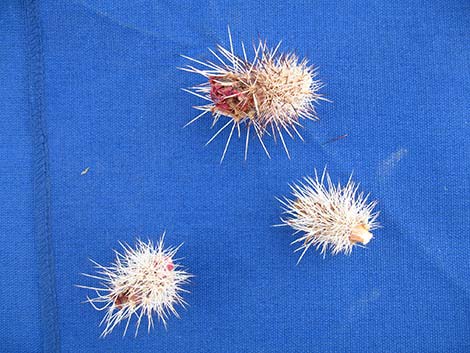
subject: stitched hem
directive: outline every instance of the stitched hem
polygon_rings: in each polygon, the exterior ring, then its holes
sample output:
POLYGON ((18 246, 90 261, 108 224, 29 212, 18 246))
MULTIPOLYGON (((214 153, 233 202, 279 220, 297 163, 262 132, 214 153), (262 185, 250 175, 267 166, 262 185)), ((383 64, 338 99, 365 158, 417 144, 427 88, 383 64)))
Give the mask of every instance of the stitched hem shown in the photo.
POLYGON ((39 290, 41 342, 43 352, 60 352, 60 338, 58 324, 58 315, 55 274, 55 268, 50 220, 50 191, 48 147, 43 105, 44 88, 43 84, 44 74, 42 40, 38 4, 36 0, 24 0, 26 11, 26 23, 28 32, 29 80, 29 98, 33 138, 34 198, 34 208, 37 257, 39 272, 39 290))

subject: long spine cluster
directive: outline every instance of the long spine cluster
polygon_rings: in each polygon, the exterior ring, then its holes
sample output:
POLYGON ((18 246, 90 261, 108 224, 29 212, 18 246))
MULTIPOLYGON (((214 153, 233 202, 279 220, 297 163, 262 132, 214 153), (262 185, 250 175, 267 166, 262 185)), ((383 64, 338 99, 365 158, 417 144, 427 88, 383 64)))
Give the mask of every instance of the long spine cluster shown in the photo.
POLYGON ((251 127, 269 158, 269 153, 263 141, 264 135, 271 135, 275 141, 278 135, 288 156, 290 157, 283 131, 293 139, 295 135, 303 139, 298 130, 302 126, 299 120, 304 119, 316 120, 315 104, 322 100, 327 100, 318 92, 323 83, 314 79, 318 73, 304 58, 301 62, 295 54, 277 54, 281 43, 271 50, 264 41, 260 40, 257 45, 253 45, 254 56, 252 60, 248 59, 247 52, 243 43, 241 44, 243 56, 235 55, 232 38, 229 30, 230 50, 217 44, 216 51, 209 49, 215 60, 202 61, 186 56, 182 56, 195 63, 198 67, 187 65, 183 70, 201 75, 206 79, 205 83, 183 90, 209 102, 205 105, 195 106, 201 113, 185 125, 190 125, 208 113, 213 116, 213 127, 223 115, 230 119, 213 135, 206 145, 210 143, 227 128, 231 128, 221 160, 223 161, 235 129, 240 139, 241 134, 240 125, 246 125, 245 160, 247 157, 251 127))
POLYGON ((97 271, 97 275, 83 274, 88 277, 99 280, 101 287, 85 286, 80 287, 92 290, 97 294, 94 298, 87 297, 87 301, 97 310, 106 312, 99 326, 105 325, 102 336, 108 335, 119 323, 126 321, 123 336, 127 331, 133 315, 137 318, 135 335, 137 335, 142 319, 146 318, 148 325, 148 332, 154 325, 153 315, 157 315, 158 319, 162 321, 165 327, 170 314, 180 317, 175 308, 176 304, 184 307, 186 303, 180 294, 188 291, 181 287, 188 283, 192 276, 172 260, 180 247, 164 249, 164 234, 156 246, 151 241, 145 242, 138 240, 135 249, 122 242, 123 253, 115 251, 116 257, 114 263, 107 267, 101 265, 93 261, 97 271))
POLYGON ((315 170, 315 178, 307 177, 301 182, 291 186, 293 199, 287 198, 279 200, 282 204, 286 216, 280 219, 284 225, 289 225, 295 230, 295 234, 300 234, 292 244, 300 244, 296 251, 302 251, 299 262, 309 248, 314 247, 321 250, 324 256, 329 248, 333 255, 342 252, 347 254, 351 253, 353 247, 359 243, 366 244, 373 238, 370 231, 378 227, 377 218, 379 214, 373 211, 377 201, 368 202, 368 195, 358 191, 359 185, 354 183, 350 178, 344 187, 340 184, 334 185, 325 169, 320 178, 315 170))

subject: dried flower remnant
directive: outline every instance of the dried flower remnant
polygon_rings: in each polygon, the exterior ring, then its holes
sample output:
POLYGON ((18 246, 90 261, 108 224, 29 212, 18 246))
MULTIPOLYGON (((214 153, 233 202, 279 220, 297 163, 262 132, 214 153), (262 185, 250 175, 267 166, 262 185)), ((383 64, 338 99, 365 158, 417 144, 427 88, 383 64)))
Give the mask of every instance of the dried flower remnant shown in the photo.
POLYGON ((298 130, 301 126, 301 119, 317 120, 315 105, 321 100, 326 100, 319 91, 323 84, 318 80, 314 80, 317 75, 316 69, 308 63, 307 59, 300 60, 295 53, 282 54, 278 53, 281 42, 274 48, 269 48, 265 41, 259 40, 258 44, 253 46, 254 58, 249 61, 243 41, 241 45, 243 56, 239 56, 235 54, 231 35, 229 30, 230 51, 218 44, 215 50, 209 49, 215 60, 202 61, 186 56, 182 56, 195 63, 197 67, 188 64, 183 70, 201 75, 207 80, 201 84, 184 90, 210 103, 193 107, 202 112, 185 125, 189 125, 202 117, 207 113, 211 113, 214 126, 222 116, 228 117, 228 121, 219 129, 207 143, 212 142, 222 131, 231 126, 230 132, 222 155, 221 162, 224 158, 236 128, 239 138, 241 134, 240 125, 246 126, 245 160, 247 156, 251 126, 269 158, 269 153, 263 141, 264 135, 271 135, 275 141, 279 137, 288 156, 290 157, 283 132, 293 139, 296 134, 301 140, 302 137, 298 130))
POLYGON ((131 320, 134 315, 137 321, 135 333, 136 337, 142 320, 146 319, 148 326, 148 332, 154 326, 153 315, 157 316, 166 327, 168 317, 172 314, 179 317, 175 308, 176 304, 184 307, 186 303, 180 294, 188 291, 181 287, 188 283, 192 276, 184 270, 173 259, 179 247, 164 249, 164 234, 155 246, 151 241, 145 242, 138 240, 134 248, 122 243, 123 253, 115 251, 116 255, 115 261, 111 266, 105 267, 93 261, 97 270, 97 275, 83 274, 86 276, 100 281, 100 287, 86 286, 78 286, 95 291, 97 297, 91 298, 87 296, 87 301, 97 310, 106 312, 100 324, 105 326, 101 336, 107 336, 121 321, 127 321, 123 335, 127 332, 131 320))
POLYGON ((284 225, 289 225, 295 230, 295 234, 300 234, 292 244, 301 244, 295 251, 302 251, 299 262, 307 250, 312 246, 320 250, 324 256, 329 248, 333 255, 342 252, 350 254, 354 246, 360 243, 366 245, 373 237, 371 231, 379 226, 376 220, 379 213, 374 211, 377 201, 368 202, 368 195, 358 191, 359 185, 349 179, 346 185, 334 185, 325 169, 320 178, 315 170, 315 178, 307 177, 301 182, 291 186, 293 199, 286 198, 279 200, 282 204, 286 216, 280 219, 284 225))

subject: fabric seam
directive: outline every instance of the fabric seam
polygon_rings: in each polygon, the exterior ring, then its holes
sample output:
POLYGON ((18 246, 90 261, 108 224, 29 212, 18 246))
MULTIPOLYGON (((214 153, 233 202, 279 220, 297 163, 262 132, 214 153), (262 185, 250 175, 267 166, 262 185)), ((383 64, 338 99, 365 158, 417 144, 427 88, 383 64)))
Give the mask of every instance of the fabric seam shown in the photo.
POLYGON ((43 105, 44 89, 44 70, 42 38, 38 4, 36 0, 25 0, 28 42, 29 70, 29 99, 31 119, 33 130, 33 140, 34 210, 37 258, 39 273, 38 281, 39 285, 40 325, 41 344, 43 352, 60 352, 60 338, 58 324, 58 315, 55 274, 55 267, 52 236, 50 221, 50 188, 48 147, 43 105))

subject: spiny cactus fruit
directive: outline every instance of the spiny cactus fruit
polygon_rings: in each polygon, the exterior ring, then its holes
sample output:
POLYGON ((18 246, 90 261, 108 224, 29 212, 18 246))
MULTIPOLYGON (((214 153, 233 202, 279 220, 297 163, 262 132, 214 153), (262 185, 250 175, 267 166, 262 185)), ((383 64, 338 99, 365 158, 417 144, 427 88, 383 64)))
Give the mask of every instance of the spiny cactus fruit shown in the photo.
POLYGON ((222 116, 229 118, 207 143, 212 142, 222 131, 231 126, 230 132, 221 159, 223 161, 235 129, 237 129, 239 139, 241 134, 241 126, 246 126, 245 160, 247 157, 251 126, 259 140, 266 154, 270 157, 269 153, 263 141, 264 135, 270 135, 275 139, 279 137, 288 157, 290 157, 283 132, 293 139, 295 135, 304 140, 298 130, 302 126, 301 121, 305 119, 316 120, 317 116, 315 106, 320 100, 327 100, 319 91, 323 85, 320 81, 315 79, 317 71, 306 59, 300 60, 295 53, 278 53, 281 42, 274 48, 269 48, 265 41, 259 40, 258 44, 253 46, 254 58, 249 61, 244 44, 241 44, 243 56, 235 55, 231 34, 229 29, 230 51, 218 44, 215 50, 209 49, 215 60, 202 61, 183 55, 183 57, 193 62, 197 66, 189 65, 180 69, 201 75, 205 78, 205 83, 183 90, 209 102, 205 105, 195 106, 201 113, 185 125, 188 126, 209 112, 213 118, 213 127, 222 116))

